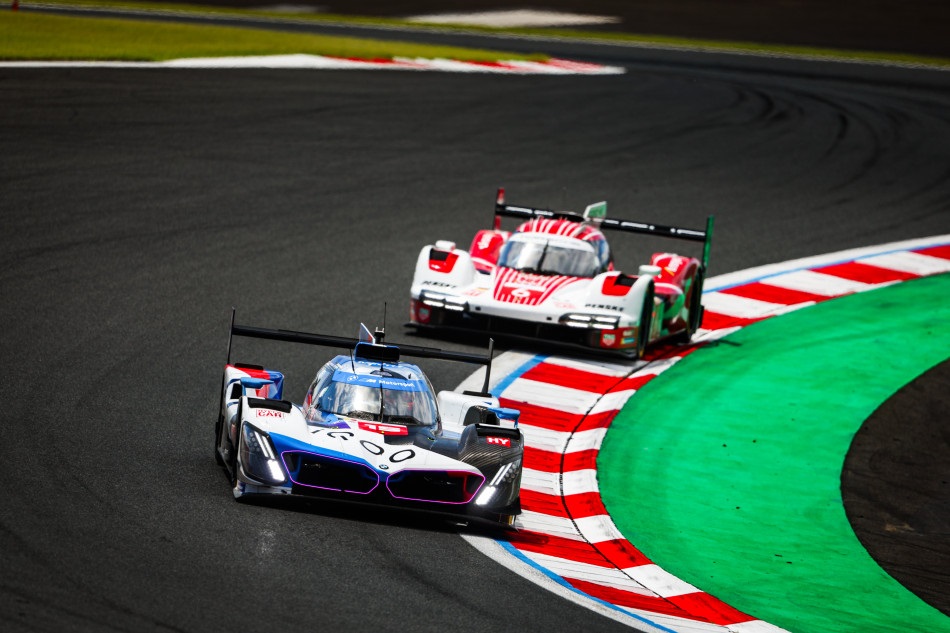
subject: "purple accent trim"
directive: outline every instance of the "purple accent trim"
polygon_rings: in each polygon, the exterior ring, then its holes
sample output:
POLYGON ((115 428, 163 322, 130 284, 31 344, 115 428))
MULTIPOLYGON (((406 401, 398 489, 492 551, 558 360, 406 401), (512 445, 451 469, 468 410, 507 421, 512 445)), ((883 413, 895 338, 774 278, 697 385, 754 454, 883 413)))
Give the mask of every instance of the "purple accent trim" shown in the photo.
POLYGON ((474 473, 469 471, 457 470, 448 471, 436 470, 414 469, 408 469, 391 474, 386 483, 387 492, 394 498, 409 501, 432 503, 455 505, 462 505, 470 503, 478 494, 482 488, 485 482, 485 477, 479 473, 474 473), (439 501, 428 499, 420 499, 409 497, 402 497, 393 493, 389 486, 389 479, 399 474, 408 473, 425 473, 427 472, 436 473, 457 474, 462 474, 468 477, 479 477, 481 481, 477 489, 464 501, 439 501))
POLYGON ((291 450, 280 453, 282 460, 289 479, 295 484, 304 487, 322 490, 364 495, 372 493, 380 485, 380 477, 378 473, 364 463, 352 460, 344 459, 313 452, 297 450, 291 450), (293 476, 285 457, 288 453, 307 454, 316 456, 325 459, 353 464, 364 468, 375 475, 377 479, 376 483, 369 490, 364 492, 348 490, 344 490, 340 488, 333 488, 302 483, 297 481, 293 476))
POLYGON ((350 425, 345 422, 341 421, 331 422, 319 422, 311 420, 308 420, 308 424, 314 425, 319 427, 323 429, 351 429, 350 425))

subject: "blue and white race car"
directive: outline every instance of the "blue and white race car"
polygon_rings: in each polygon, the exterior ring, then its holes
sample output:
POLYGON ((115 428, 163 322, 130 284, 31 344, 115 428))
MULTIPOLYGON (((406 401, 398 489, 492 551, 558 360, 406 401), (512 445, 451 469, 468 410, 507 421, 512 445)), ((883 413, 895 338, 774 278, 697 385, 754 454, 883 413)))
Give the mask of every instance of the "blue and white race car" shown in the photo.
POLYGON ((524 444, 516 410, 500 407, 497 399, 487 393, 491 357, 418 347, 380 344, 381 331, 371 335, 364 325, 359 339, 354 339, 236 325, 232 319, 230 336, 242 336, 350 349, 349 353, 335 356, 318 370, 301 405, 282 399, 283 373, 255 365, 231 363, 230 353, 224 373, 220 411, 215 432, 215 458, 227 470, 235 499, 259 496, 290 496, 350 501, 446 514, 456 518, 482 520, 509 526, 520 512, 520 487, 524 444), (443 391, 437 394, 419 366, 402 361, 402 355, 486 364, 485 385, 481 393, 443 391))

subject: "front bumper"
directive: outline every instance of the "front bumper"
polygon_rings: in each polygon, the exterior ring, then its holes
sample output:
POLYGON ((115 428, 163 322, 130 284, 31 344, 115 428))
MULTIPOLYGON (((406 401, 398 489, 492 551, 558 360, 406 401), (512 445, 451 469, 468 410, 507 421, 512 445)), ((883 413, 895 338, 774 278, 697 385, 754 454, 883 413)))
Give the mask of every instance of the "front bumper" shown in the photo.
POLYGON ((474 331, 508 338, 542 341, 560 346, 566 346, 620 353, 620 355, 636 354, 638 326, 602 328, 598 327, 575 327, 552 321, 538 321, 494 315, 473 311, 467 306, 462 309, 434 306, 413 298, 411 303, 410 322, 406 325, 420 329, 474 331))
POLYGON ((517 496, 512 504, 507 501, 518 492, 508 485, 488 503, 482 503, 485 499, 482 494, 488 487, 485 477, 478 472, 407 469, 390 474, 378 472, 356 461, 343 460, 303 451, 284 451, 281 456, 288 478, 286 484, 270 485, 253 479, 239 466, 233 494, 238 499, 288 497, 303 500, 323 500, 430 513, 464 521, 473 520, 506 526, 512 525, 515 516, 521 512, 517 496))

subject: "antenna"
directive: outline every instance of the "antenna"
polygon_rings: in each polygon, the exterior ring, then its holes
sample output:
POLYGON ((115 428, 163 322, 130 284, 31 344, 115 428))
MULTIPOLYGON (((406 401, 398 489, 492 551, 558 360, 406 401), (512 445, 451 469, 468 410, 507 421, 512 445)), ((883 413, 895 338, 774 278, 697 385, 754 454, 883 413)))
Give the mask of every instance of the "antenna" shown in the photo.
POLYGON ((387 304, 388 303, 384 302, 384 306, 383 323, 382 328, 375 328, 374 336, 376 340, 376 342, 382 344, 384 340, 385 334, 386 324, 387 304))

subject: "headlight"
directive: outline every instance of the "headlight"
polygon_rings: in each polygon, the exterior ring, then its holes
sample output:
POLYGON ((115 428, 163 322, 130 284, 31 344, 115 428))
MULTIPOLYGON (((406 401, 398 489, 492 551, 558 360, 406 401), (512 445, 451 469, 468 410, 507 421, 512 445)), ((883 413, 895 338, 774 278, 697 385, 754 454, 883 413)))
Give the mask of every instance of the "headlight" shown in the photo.
POLYGON ((479 494, 474 503, 479 506, 483 506, 487 505, 491 502, 498 490, 497 486, 486 486, 479 494))
POLYGON ((458 298, 423 290, 420 294, 419 300, 424 304, 431 307, 444 309, 454 311, 465 311, 469 308, 467 302, 458 298))
POLYGON ((514 479, 519 475, 521 464, 521 459, 515 461, 501 466, 487 486, 482 489, 475 500, 475 504, 479 506, 484 506, 490 504, 493 500, 499 489, 509 487, 514 479))
POLYGON ((619 325, 619 316, 610 316, 570 313, 561 317, 559 321, 562 325, 566 325, 571 327, 584 328, 609 329, 616 329, 619 325))
POLYGON ((242 465, 246 474, 253 478, 266 483, 279 484, 287 480, 273 445, 267 434, 245 422, 243 426, 243 438, 241 456, 242 465))

